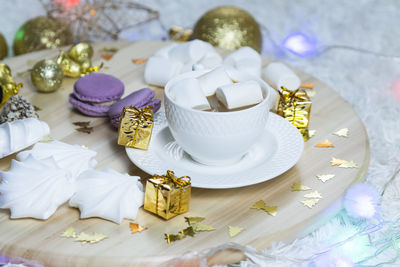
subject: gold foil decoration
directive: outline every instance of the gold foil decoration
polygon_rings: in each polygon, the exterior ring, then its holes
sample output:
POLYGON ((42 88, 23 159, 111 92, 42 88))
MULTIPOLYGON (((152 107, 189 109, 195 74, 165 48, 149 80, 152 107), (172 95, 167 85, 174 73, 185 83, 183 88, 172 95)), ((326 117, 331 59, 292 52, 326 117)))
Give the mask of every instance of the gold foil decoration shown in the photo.
POLYGON ((211 231, 215 230, 215 228, 209 225, 207 225, 200 222, 204 220, 204 218, 202 217, 185 217, 185 221, 190 226, 182 230, 180 230, 178 234, 164 234, 166 240, 169 245, 172 242, 186 238, 188 236, 194 237, 197 234, 201 232, 207 231, 211 231))
POLYGON ((171 244, 169 243, 173 242, 186 238, 186 235, 180 234, 164 234, 165 236, 165 238, 168 244, 171 244))
POLYGON ((249 13, 242 9, 232 6, 220 6, 205 13, 196 23, 194 27, 192 39, 199 39, 210 43, 215 46, 230 50, 234 50, 244 46, 249 46, 261 53, 262 40, 262 36, 259 24, 257 22, 249 13))
POLYGON ((329 180, 335 177, 335 175, 333 174, 327 174, 323 175, 316 175, 316 177, 324 183, 329 180))
POLYGON ((60 236, 60 237, 71 238, 76 238, 76 236, 75 229, 71 226, 67 228, 60 236))
POLYGON ((107 236, 103 234, 95 232, 91 235, 84 232, 81 232, 80 234, 76 236, 75 241, 80 242, 82 243, 80 244, 85 244, 89 243, 91 244, 96 243, 106 238, 107 238, 107 236))
POLYGON ((134 234, 138 232, 141 232, 147 230, 147 228, 136 223, 134 223, 130 222, 129 225, 130 229, 132 234, 134 234))
POLYGON ((196 233, 207 231, 213 231, 217 229, 212 226, 201 223, 196 223, 190 226, 193 227, 193 231, 196 233))
POLYGON ((322 197, 322 196, 316 189, 315 191, 308 193, 303 196, 306 198, 317 198, 321 199, 322 197))
POLYGON ((254 209, 260 210, 264 209, 265 205, 265 202, 262 200, 257 201, 253 206, 252 206, 249 208, 254 209))
POLYGON ((254 205, 250 207, 252 209, 263 210, 268 213, 268 214, 272 216, 276 216, 277 212, 277 206, 266 206, 265 202, 262 200, 258 200, 254 205))
POLYGON ((16 84, 12 76, 11 70, 7 64, 0 64, 0 106, 6 102, 12 95, 17 95, 18 91, 23 85, 22 83, 18 84, 16 84))
POLYGON ((192 34, 193 34, 193 30, 189 29, 185 29, 179 26, 172 26, 169 31, 168 35, 170 40, 184 42, 189 41, 192 34))
POLYGON ((147 180, 145 194, 144 209, 156 214, 165 219, 169 219, 179 214, 187 212, 189 208, 191 189, 190 177, 186 176, 180 177, 181 178, 176 177, 173 171, 168 170, 166 174, 161 176, 155 174, 152 178, 147 180))
POLYGON ((265 206, 265 208, 263 210, 267 212, 268 214, 272 216, 276 216, 277 212, 277 208, 279 207, 276 206, 265 206))
POLYGON ((339 168, 358 168, 358 166, 355 162, 351 160, 352 161, 348 161, 340 165, 339 164, 339 168))
POLYGON ((316 199, 308 199, 301 201, 300 202, 305 206, 311 209, 313 207, 318 203, 320 199, 314 198, 316 199))
POLYGON ((326 138, 326 140, 316 144, 315 147, 327 148, 334 147, 333 143, 332 143, 328 140, 326 138))
POLYGON ((277 114, 281 116, 296 126, 303 136, 305 141, 309 139, 309 132, 308 128, 309 124, 312 102, 305 91, 300 89, 293 91, 289 90, 283 87, 278 92, 280 96, 277 109, 277 114))
POLYGON ((202 217, 184 217, 186 222, 189 224, 187 225, 192 225, 203 221, 206 218, 202 217))
POLYGON ((229 226, 228 225, 228 229, 229 235, 230 237, 234 237, 236 236, 244 230, 245 229, 241 227, 229 226))
POLYGON ((343 128, 331 134, 339 136, 340 137, 348 137, 348 135, 349 129, 347 128, 343 128))
POLYGON ((146 107, 141 109, 132 106, 130 107, 124 107, 120 119, 118 134, 118 144, 123 146, 147 150, 150 142, 152 132, 153 124, 153 111, 151 106, 146 107))
POLYGON ((331 161, 330 162, 332 166, 339 166, 345 163, 348 163, 346 162, 348 161, 344 160, 338 158, 332 157, 331 161))
POLYGON ((294 183, 291 188, 292 191, 304 191, 311 190, 311 188, 307 186, 297 183, 294 183))

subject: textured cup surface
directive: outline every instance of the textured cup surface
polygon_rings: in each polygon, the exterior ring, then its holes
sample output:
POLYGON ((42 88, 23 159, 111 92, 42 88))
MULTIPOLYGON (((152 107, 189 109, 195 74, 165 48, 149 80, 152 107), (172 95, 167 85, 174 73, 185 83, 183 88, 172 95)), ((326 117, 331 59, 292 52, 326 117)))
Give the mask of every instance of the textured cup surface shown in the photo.
POLYGON ((166 116, 171 133, 177 142, 194 160, 207 165, 226 165, 231 164, 241 159, 255 142, 260 138, 264 131, 269 112, 269 100, 271 88, 261 79, 241 74, 240 80, 254 80, 258 82, 263 90, 264 100, 260 103, 253 107, 238 111, 228 112, 209 112, 190 109, 179 105, 172 100, 169 96, 169 89, 178 81, 190 77, 197 77, 208 71, 195 71, 182 74, 169 81, 165 87, 164 94, 166 116))

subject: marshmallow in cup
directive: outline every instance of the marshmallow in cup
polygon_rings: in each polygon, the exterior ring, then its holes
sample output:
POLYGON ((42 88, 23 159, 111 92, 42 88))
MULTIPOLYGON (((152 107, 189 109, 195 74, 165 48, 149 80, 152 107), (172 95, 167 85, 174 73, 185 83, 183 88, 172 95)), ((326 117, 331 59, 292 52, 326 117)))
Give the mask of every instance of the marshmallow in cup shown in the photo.
POLYGON ((252 48, 245 46, 247 47, 242 47, 227 56, 224 61, 224 64, 235 68, 239 71, 242 72, 259 77, 261 76, 261 68, 262 62, 260 54, 252 48))
POLYGON ((220 102, 222 102, 227 109, 232 109, 244 107, 252 105, 257 104, 263 101, 263 97, 262 90, 258 82, 251 80, 242 82, 222 86, 217 88, 216 92, 216 96, 220 102))
POLYGON ((154 57, 150 57, 146 64, 144 72, 144 78, 146 83, 159 86, 165 86, 169 80, 179 74, 182 68, 182 63, 175 61, 169 60, 166 58, 160 57, 156 57, 152 56, 154 57))
POLYGON ((195 78, 185 78, 175 83, 173 87, 172 86, 169 92, 169 95, 177 104, 188 108, 200 110, 210 110, 211 108, 207 99, 200 85, 199 81, 195 78))
POLYGON ((232 80, 225 70, 224 66, 220 66, 202 75, 197 78, 199 81, 202 89, 206 96, 209 96, 214 95, 218 87, 225 85, 232 84, 232 80))

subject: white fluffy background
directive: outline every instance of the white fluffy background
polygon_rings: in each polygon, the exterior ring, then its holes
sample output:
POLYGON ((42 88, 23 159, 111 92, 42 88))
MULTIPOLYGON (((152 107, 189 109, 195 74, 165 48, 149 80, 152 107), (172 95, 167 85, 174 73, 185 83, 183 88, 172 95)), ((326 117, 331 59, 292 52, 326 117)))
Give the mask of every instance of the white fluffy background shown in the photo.
MULTIPOLYGON (((370 50, 389 55, 400 55, 400 1, 394 0, 377 1, 373 0, 359 0, 355 1, 341 0, 332 1, 328 0, 315 1, 311 0, 284 1, 278 0, 254 0, 250 1, 240 0, 204 0, 200 1, 178 0, 142 0, 141 2, 159 11, 162 22, 167 28, 172 25, 191 27, 204 12, 213 7, 225 4, 236 5, 247 10, 262 24, 269 28, 272 38, 279 43, 289 32, 298 31, 316 35, 322 45, 347 45, 370 50)), ((331 86, 351 104, 366 125, 371 147, 371 160, 366 180, 381 193, 386 188, 382 198, 382 212, 385 220, 393 220, 400 215, 400 175, 393 176, 400 163, 400 95, 396 98, 393 92, 394 84, 400 77, 400 58, 385 58, 344 50, 333 50, 317 57, 304 59, 289 55, 279 59, 295 67, 311 74, 331 86)), ((310 247, 316 248, 333 233, 340 231, 346 227, 342 217, 338 217, 328 223, 319 230, 288 247, 275 247, 266 254, 278 256, 262 263, 266 266, 296 266, 291 261, 279 260, 280 255, 295 258, 304 258, 311 252, 310 247)), ((10 44, 17 29, 25 20, 45 13, 36 0, 0 0, 0 29, 10 44)), ((152 23, 134 33, 137 39, 154 39, 160 37, 161 29, 157 23, 152 23)), ((264 54, 270 57, 276 57, 269 40, 265 39, 264 54)), ((391 259, 393 253, 387 253, 368 263, 374 265, 391 259)), ((125 33, 124 37, 132 36, 133 32, 125 33)), ((251 261, 242 266, 252 266, 251 261)))

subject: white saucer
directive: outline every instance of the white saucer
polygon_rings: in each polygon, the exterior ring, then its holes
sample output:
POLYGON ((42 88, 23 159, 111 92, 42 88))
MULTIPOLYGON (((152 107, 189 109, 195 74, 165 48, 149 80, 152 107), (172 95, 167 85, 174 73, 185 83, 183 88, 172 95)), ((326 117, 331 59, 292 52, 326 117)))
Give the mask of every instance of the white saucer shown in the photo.
POLYGON ((285 172, 295 165, 300 158, 304 148, 304 143, 303 138, 299 131, 289 122, 274 113, 270 113, 265 132, 262 137, 239 162, 228 166, 208 166, 196 162, 176 144, 170 132, 165 116, 165 112, 158 112, 155 116, 152 137, 148 150, 143 150, 130 148, 126 148, 127 155, 135 165, 144 171, 150 174, 164 174, 168 170, 173 170, 178 177, 186 175, 191 177, 191 182, 193 187, 204 188, 211 188, 216 189, 241 187, 255 184, 269 180, 285 172))

